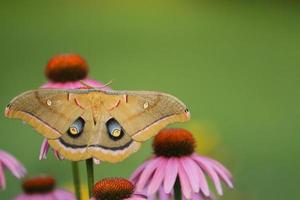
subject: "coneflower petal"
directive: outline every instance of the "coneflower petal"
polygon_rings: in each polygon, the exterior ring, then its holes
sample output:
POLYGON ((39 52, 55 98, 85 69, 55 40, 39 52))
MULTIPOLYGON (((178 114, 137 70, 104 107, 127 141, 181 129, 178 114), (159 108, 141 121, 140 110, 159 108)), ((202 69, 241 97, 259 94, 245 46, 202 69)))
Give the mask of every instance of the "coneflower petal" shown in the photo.
POLYGON ((147 195, 151 195, 156 192, 159 188, 165 176, 165 171, 166 165, 168 160, 164 158, 160 160, 159 166, 161 167, 158 167, 154 174, 150 183, 149 184, 147 193, 149 194, 147 195))
POLYGON ((160 197, 157 199, 162 200, 170 200, 171 198, 171 194, 165 192, 163 187, 159 187, 158 197, 160 197))
POLYGON ((178 167, 178 171, 180 182, 181 187, 183 195, 186 197, 184 198, 190 199, 191 197, 192 190, 186 173, 182 166, 179 163, 178 167))
POLYGON ((5 189, 6 187, 6 183, 4 174, 4 170, 2 165, 0 162, 0 189, 5 189))
POLYGON ((6 167, 10 170, 12 174, 18 178, 22 178, 25 175, 26 171, 24 167, 23 167, 21 163, 20 163, 13 157, 8 154, 3 152, 0 157, 0 161, 2 162, 4 167, 6 167))
POLYGON ((232 179, 232 175, 228 169, 219 162, 217 160, 211 159, 206 157, 206 159, 210 161, 211 162, 222 171, 228 176, 228 178, 232 179))
POLYGON ((203 168, 206 173, 210 176, 214 184, 219 195, 223 195, 223 192, 221 182, 218 175, 210 165, 209 165, 198 156, 194 154, 193 156, 192 154, 192 158, 198 163, 199 167, 203 168))
POLYGON ((47 158, 47 154, 49 149, 49 144, 47 139, 44 139, 41 145, 40 150, 39 156, 39 160, 45 159, 47 158))
POLYGON ((60 189, 55 189, 55 191, 53 193, 53 199, 62 200, 67 200, 71 199, 69 200, 75 199, 75 198, 74 194, 64 190, 60 189))
POLYGON ((210 196, 210 192, 208 184, 204 173, 201 168, 198 167, 196 168, 198 172, 195 174, 198 174, 199 175, 200 185, 201 190, 204 195, 204 196, 208 197, 210 196))
POLYGON ((131 181, 134 183, 138 182, 137 181, 137 180, 143 171, 150 161, 149 159, 148 161, 147 161, 137 168, 134 172, 129 179, 131 181))
POLYGON ((181 159, 180 157, 180 162, 188 177, 192 188, 193 190, 193 192, 198 193, 200 189, 200 181, 198 176, 196 175, 198 171, 197 172, 197 167, 198 167, 193 160, 188 157, 182 157, 181 159))
POLYGON ((225 171, 224 168, 223 165, 221 169, 220 164, 219 165, 215 164, 217 163, 216 161, 212 162, 214 160, 208 159, 206 157, 206 162, 216 171, 224 182, 231 188, 233 188, 233 184, 229 176, 228 177, 228 173, 226 169, 225 171))
POLYGON ((164 189, 165 193, 170 193, 172 190, 174 186, 178 173, 178 169, 177 158, 170 158, 167 163, 166 168, 166 172, 167 172, 165 176, 164 183, 164 189))
POLYGON ((163 158, 157 157, 159 158, 154 158, 145 168, 145 169, 142 173, 140 177, 139 182, 137 184, 137 191, 142 191, 147 183, 149 179, 151 176, 159 166, 160 160, 163 158))

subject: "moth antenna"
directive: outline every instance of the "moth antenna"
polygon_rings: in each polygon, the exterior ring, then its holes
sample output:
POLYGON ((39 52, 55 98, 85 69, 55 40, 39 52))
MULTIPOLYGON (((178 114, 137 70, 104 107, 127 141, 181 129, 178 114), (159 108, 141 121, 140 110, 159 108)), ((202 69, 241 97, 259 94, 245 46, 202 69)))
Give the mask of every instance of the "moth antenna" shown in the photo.
POLYGON ((102 86, 98 88, 100 89, 104 88, 112 84, 114 80, 113 79, 111 80, 102 86))
POLYGON ((83 81, 80 81, 80 83, 86 87, 88 89, 100 89, 105 88, 113 83, 113 80, 110 80, 110 81, 103 85, 104 86, 99 87, 95 87, 88 84, 83 81))
POLYGON ((83 81, 80 81, 80 83, 86 87, 88 89, 94 89, 96 88, 88 84, 83 81))

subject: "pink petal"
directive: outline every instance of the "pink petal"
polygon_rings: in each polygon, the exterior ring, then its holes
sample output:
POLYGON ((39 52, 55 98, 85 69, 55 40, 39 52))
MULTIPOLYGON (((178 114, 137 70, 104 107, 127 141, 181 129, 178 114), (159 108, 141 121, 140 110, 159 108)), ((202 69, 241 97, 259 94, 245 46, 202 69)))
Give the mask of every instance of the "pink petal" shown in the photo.
POLYGON ((200 182, 199 178, 197 174, 198 174, 198 170, 197 169, 198 167, 191 158, 187 157, 183 157, 180 159, 180 163, 183 168, 185 171, 189 179, 191 187, 192 187, 193 191, 193 192, 198 193, 200 189, 200 182))
POLYGON ((146 200, 146 198, 140 197, 132 197, 124 199, 125 200, 146 200))
POLYGON ((14 158, 14 157, 7 153, 3 151, 0 151, 0 163, 2 163, 4 167, 8 168, 10 170, 12 174, 18 178, 22 178, 26 173, 26 170, 21 163, 14 158))
POLYGON ((148 200, 157 200, 156 195, 150 195, 152 196, 148 196, 147 199, 148 200))
POLYGON ((42 85, 41 88, 54 89, 77 89, 81 88, 86 86, 82 84, 81 81, 93 87, 100 88, 104 90, 109 90, 111 89, 107 86, 106 86, 100 82, 90 79, 83 79, 85 80, 70 82, 62 83, 52 82, 50 81, 42 85))
POLYGON ((131 197, 138 197, 145 198, 146 200, 147 196, 147 195, 144 194, 146 193, 137 192, 135 190, 131 197))
MULTIPOLYGON (((171 199, 171 195, 172 194, 168 193, 165 192, 163 187, 160 187, 159 189, 159 193, 158 194, 159 200, 170 200, 171 199)), ((167 171, 167 167, 166 170, 167 171)), ((169 173, 165 173, 167 174, 169 173)))
POLYGON ((41 145, 40 149, 39 160, 45 159, 47 158, 47 154, 49 150, 49 144, 47 139, 44 139, 41 145))
POLYGON ((60 189, 55 189, 55 191, 53 191, 53 196, 54 198, 52 199, 59 200, 76 200, 75 195, 72 193, 68 191, 60 189))
POLYGON ((142 191, 147 183, 148 183, 148 181, 151 177, 151 176, 159 166, 160 160, 163 158, 159 157, 158 157, 151 159, 151 162, 147 165, 142 173, 138 182, 136 186, 137 187, 137 191, 142 191))
POLYGON ((47 195, 37 194, 33 195, 21 194, 14 198, 14 200, 51 200, 56 199, 51 195, 47 195))
POLYGON ((232 179, 232 175, 230 171, 219 162, 216 160, 208 158, 205 158, 211 162, 222 171, 225 173, 226 173, 227 176, 231 179, 232 179))
POLYGON ((151 160, 149 160, 145 162, 135 170, 129 179, 131 181, 134 183, 136 183, 138 179, 138 178, 148 164, 151 160))
POLYGON ((210 196, 210 192, 209 187, 207 181, 205 177, 205 175, 201 168, 197 167, 196 170, 197 168, 198 172, 197 174, 199 174, 200 182, 200 187, 202 192, 206 197, 210 196))
MULTIPOLYGON (((182 192, 185 197, 185 198, 190 199, 191 197, 192 190, 186 173, 182 166, 180 165, 178 165, 178 169, 180 182, 182 192)), ((177 159, 179 159, 178 157, 177 159)))
POLYGON ((172 190, 174 186, 178 173, 178 168, 177 159, 175 158, 169 158, 166 167, 166 172, 164 182, 164 190, 166 193, 170 193, 172 190))
POLYGON ((165 176, 165 168, 168 161, 168 159, 164 158, 160 160, 159 166, 161 167, 158 167, 154 174, 150 183, 149 182, 148 191, 148 195, 152 195, 153 193, 157 192, 158 189, 161 185, 165 176))
POLYGON ((223 167, 219 162, 217 166, 216 164, 216 161, 212 160, 213 159, 208 159, 206 158, 205 160, 207 164, 209 164, 219 175, 224 182, 231 188, 233 188, 233 184, 231 180, 230 181, 230 176, 228 176, 227 170, 224 170, 225 167, 223 167), (221 169, 220 164, 222 167, 221 169))
POLYGON ((211 166, 207 164, 205 160, 204 160, 200 157, 195 154, 191 156, 193 157, 192 158, 198 163, 201 168, 203 168, 206 173, 211 177, 214 184, 219 195, 223 195, 223 192, 221 182, 218 176, 218 175, 211 166))
POLYGON ((105 86, 104 84, 91 79, 86 79, 82 81, 87 84, 96 88, 99 88, 103 90, 110 90, 112 89, 108 86, 105 86))
POLYGON ((0 162, 0 189, 5 189, 6 188, 6 184, 4 170, 2 165, 0 162))

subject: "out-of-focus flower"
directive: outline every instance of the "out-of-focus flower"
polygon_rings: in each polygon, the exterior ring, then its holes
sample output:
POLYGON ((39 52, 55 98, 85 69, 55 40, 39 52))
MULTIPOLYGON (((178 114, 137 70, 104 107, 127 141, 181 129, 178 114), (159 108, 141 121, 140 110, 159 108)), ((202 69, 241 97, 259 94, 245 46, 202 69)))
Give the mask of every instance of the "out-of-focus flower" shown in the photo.
POLYGON ((2 150, 0 150, 0 189, 5 189, 6 185, 5 175, 4 173, 4 169, 8 169, 14 176, 20 179, 26 175, 26 170, 24 166, 14 157, 8 153, 2 150))
POLYGON ((155 155, 154 157, 148 160, 137 169, 132 176, 131 179, 136 185, 138 191, 142 191, 146 190, 149 196, 159 193, 159 190, 163 189, 163 192, 171 197, 176 183, 180 185, 182 194, 184 199, 197 199, 196 197, 202 198, 207 197, 212 197, 205 175, 208 175, 212 180, 219 195, 223 195, 221 180, 225 182, 230 188, 233 188, 232 177, 230 172, 221 164, 217 161, 207 157, 204 157, 194 153, 195 145, 195 140, 193 136, 189 131, 182 129, 164 129, 154 137, 153 147, 155 155))
POLYGON ((89 69, 87 63, 80 55, 74 54, 61 54, 63 55, 54 56, 49 60, 45 70, 45 74, 49 81, 40 87, 42 88, 53 89, 73 89, 86 88, 86 85, 97 88, 100 88, 104 90, 109 90, 110 88, 100 82, 87 78, 89 69))
POLYGON ((188 130, 193 133, 197 145, 195 149, 195 152, 200 153, 200 151, 202 155, 206 155, 210 153, 216 149, 220 144, 220 140, 218 132, 210 123, 193 120, 190 121, 184 125, 184 128, 188 130))
MULTIPOLYGON (((80 195, 81 195, 80 199, 84 200, 88 200, 89 198, 89 192, 87 183, 81 182, 80 187, 80 195)), ((74 187, 73 183, 67 183, 65 186, 66 189, 74 193, 75 193, 74 187)))
MULTIPOLYGON (((148 195, 148 200, 169 200, 174 199, 174 190, 172 190, 172 192, 168 194, 166 193, 165 192, 163 187, 159 187, 159 188, 158 192, 153 195, 149 196, 148 195)), ((209 197, 205 197, 202 193, 192 193, 191 199, 194 200, 215 200, 215 198, 213 194, 212 193, 209 197)), ((183 196, 182 199, 184 200, 188 200, 183 196)))
POLYGON ((59 189, 55 188, 55 181, 52 177, 46 176, 42 176, 38 177, 26 180, 23 182, 22 186, 24 193, 21 194, 17 196, 14 200, 76 200, 75 196, 72 193, 62 189, 59 189))
POLYGON ((146 196, 141 193, 135 191, 135 187, 134 186, 129 180, 121 178, 107 178, 101 180, 94 185, 93 192, 93 197, 89 200, 146 200, 147 198, 146 196))
MULTIPOLYGON (((87 87, 87 85, 91 87, 100 88, 104 90, 110 90, 110 87, 105 85, 100 82, 87 78, 89 69, 86 61, 80 56, 76 54, 64 54, 55 56, 49 60, 45 70, 45 74, 49 81, 41 86, 41 88, 50 89, 83 89, 87 87)), ((41 145, 39 158, 40 160, 48 158, 46 157, 50 147, 46 138, 41 145)), ((53 150, 54 155, 57 159, 62 160, 63 156, 58 153, 57 151, 53 150)), ((99 164, 100 160, 94 159, 94 164, 99 164)))

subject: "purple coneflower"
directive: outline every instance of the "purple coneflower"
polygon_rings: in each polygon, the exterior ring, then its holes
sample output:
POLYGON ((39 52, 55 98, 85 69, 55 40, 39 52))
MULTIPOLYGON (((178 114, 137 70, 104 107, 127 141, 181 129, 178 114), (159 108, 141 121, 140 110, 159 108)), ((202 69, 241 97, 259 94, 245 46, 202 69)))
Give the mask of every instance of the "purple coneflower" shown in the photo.
MULTIPOLYGON (((105 90, 109 90, 110 88, 101 83, 91 79, 87 78, 89 69, 87 62, 80 56, 76 54, 64 54, 55 56, 49 60, 45 70, 45 74, 49 81, 41 86, 41 88, 50 89, 77 89, 86 88, 86 85, 97 88, 100 88, 105 90)), ((39 159, 41 160, 46 158, 50 147, 46 138, 41 144, 39 159)), ((63 156, 58 153, 57 151, 53 150, 54 155, 57 159, 62 160, 63 156)), ((94 163, 98 164, 100 162, 94 158, 94 163)))
POLYGON ((5 189, 6 185, 5 175, 4 173, 4 169, 8 169, 14 176, 20 179, 21 178, 25 176, 26 172, 26 170, 24 166, 14 157, 8 153, 2 150, 0 150, 0 189, 5 189))
POLYGON ((52 177, 46 176, 42 176, 38 177, 26 180, 23 182, 22 186, 24 193, 21 194, 17 196, 14 200, 64 200, 76 200, 75 196, 72 193, 65 190, 55 188, 55 181, 52 177))
POLYGON ((178 196, 178 191, 183 194, 183 199, 198 199, 211 198, 212 196, 206 179, 206 175, 211 178, 219 195, 223 195, 221 180, 225 182, 230 188, 233 188, 232 177, 229 171, 221 164, 217 161, 210 158, 198 155, 194 153, 195 145, 195 141, 192 135, 189 131, 182 129, 164 129, 154 137, 153 147, 155 155, 154 157, 148 160, 137 169, 132 176, 131 179, 136 185, 138 191, 146 191, 149 196, 157 194, 164 195, 166 199, 170 199, 171 196, 178 196))
POLYGON ((141 193, 135 192, 135 188, 134 186, 129 180, 121 178, 107 178, 101 180, 94 185, 93 192, 93 197, 89 200, 146 200, 147 198, 146 196, 141 193))

